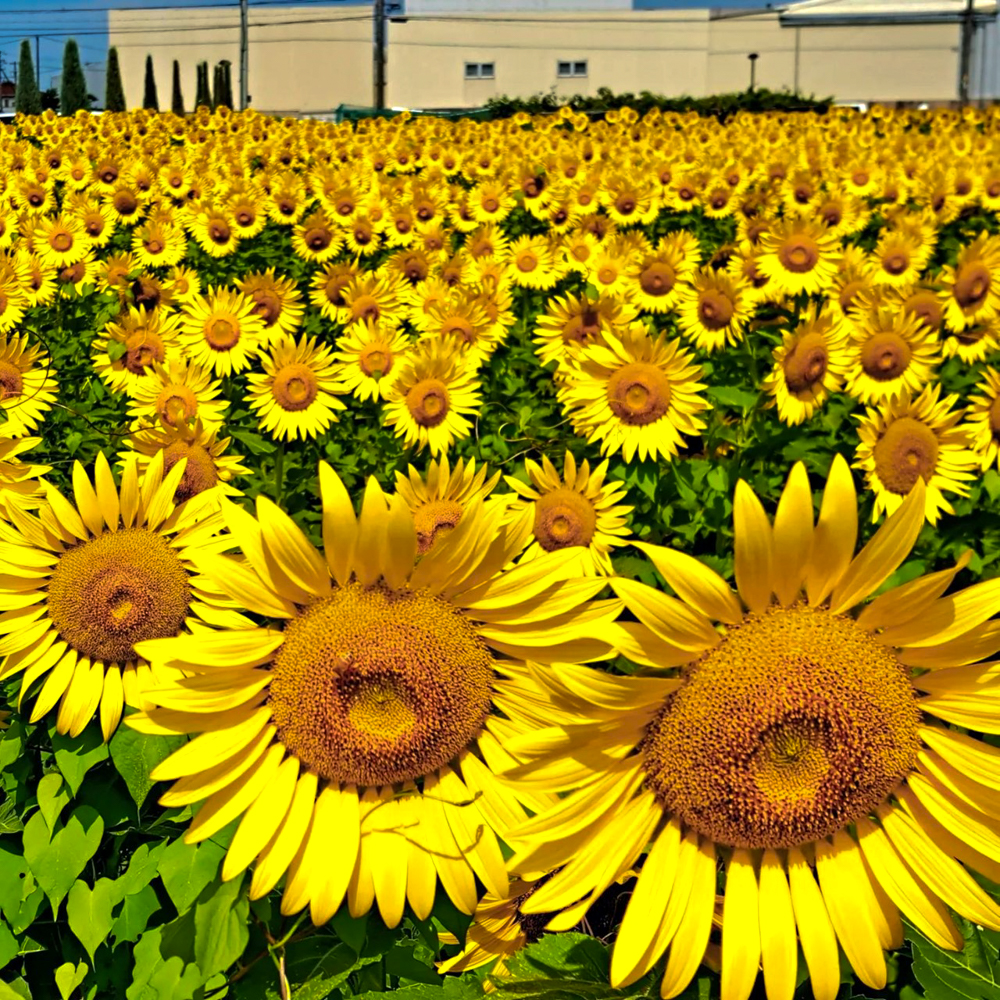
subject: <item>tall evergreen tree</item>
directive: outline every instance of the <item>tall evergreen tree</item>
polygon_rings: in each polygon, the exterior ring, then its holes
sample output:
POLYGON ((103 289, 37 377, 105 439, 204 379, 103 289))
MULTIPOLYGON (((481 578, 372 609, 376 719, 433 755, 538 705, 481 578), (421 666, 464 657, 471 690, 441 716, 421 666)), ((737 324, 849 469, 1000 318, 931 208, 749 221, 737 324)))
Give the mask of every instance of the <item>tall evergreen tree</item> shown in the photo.
POLYGON ((19 58, 17 84, 15 95, 15 111, 27 114, 40 114, 42 110, 41 96, 33 63, 30 41, 26 39, 22 41, 19 58))
POLYGON ((173 112, 178 115, 185 115, 185 107, 181 87, 180 70, 179 61, 174 59, 173 64, 172 97, 171 106, 173 112))
POLYGON ((76 40, 71 38, 66 41, 64 50, 60 94, 60 114, 67 116, 73 115, 79 110, 89 110, 90 104, 86 82, 80 58, 79 50, 76 40))
POLYGON ((221 82, 221 64, 216 63, 213 69, 213 74, 211 100, 211 107, 213 111, 218 107, 221 96, 222 83, 221 82))
POLYGON ((107 111, 117 112, 126 111, 126 106, 118 54, 116 47, 110 47, 108 55, 106 81, 105 107, 107 111))
POLYGON ((233 105, 231 75, 231 61, 222 59, 216 66, 216 88, 212 98, 215 107, 225 106, 231 109, 233 105))
POLYGON ((212 102, 208 79, 208 62, 200 62, 197 68, 197 81, 195 107, 210 107, 212 102))
POLYGON ((156 84, 153 67, 153 63, 151 55, 147 55, 145 70, 143 108, 158 111, 159 107, 156 84))

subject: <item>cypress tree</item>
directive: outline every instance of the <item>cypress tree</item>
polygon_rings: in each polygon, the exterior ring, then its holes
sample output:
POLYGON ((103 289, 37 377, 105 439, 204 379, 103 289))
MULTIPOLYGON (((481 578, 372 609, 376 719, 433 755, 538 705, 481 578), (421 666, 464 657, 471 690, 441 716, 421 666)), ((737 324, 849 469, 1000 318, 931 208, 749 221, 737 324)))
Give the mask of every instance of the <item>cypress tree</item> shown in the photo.
POLYGON ((215 101, 216 106, 223 106, 232 109, 233 105, 231 77, 231 62, 228 60, 223 60, 218 64, 219 78, 219 91, 215 101))
POLYGON ((60 114, 67 116, 73 115, 79 110, 88 110, 90 104, 86 82, 81 64, 78 46, 75 39, 67 39, 64 50, 60 95, 60 114))
POLYGON ((221 96, 222 85, 221 78, 221 64, 217 63, 214 67, 213 72, 213 76, 211 100, 211 107, 213 111, 218 107, 221 96))
POLYGON ((24 39, 21 44, 15 100, 15 111, 25 114, 40 114, 42 110, 41 96, 33 63, 30 40, 24 39))
POLYGON ((200 62, 197 68, 197 78, 196 97, 195 104, 196 108, 202 106, 207 107, 211 107, 211 97, 208 80, 208 62, 200 62))
POLYGON ((105 109, 110 112, 122 112, 126 110, 126 105, 118 55, 116 47, 111 47, 108 54, 106 84, 105 109))
POLYGON ((157 92, 152 59, 151 55, 147 55, 145 70, 143 108, 158 111, 159 107, 157 92))
POLYGON ((172 99, 171 106, 173 112, 178 115, 185 115, 184 101, 181 89, 180 70, 179 61, 174 59, 173 64, 172 99))

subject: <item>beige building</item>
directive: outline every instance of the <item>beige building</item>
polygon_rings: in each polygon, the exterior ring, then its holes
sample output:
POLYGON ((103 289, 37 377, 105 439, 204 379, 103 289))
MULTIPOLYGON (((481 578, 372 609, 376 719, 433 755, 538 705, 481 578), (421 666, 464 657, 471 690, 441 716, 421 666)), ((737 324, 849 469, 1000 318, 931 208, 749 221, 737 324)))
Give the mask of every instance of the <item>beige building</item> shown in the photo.
MULTIPOLYGON (((552 91, 561 96, 595 93, 598 89, 698 96, 745 89, 750 81, 750 53, 756 53, 756 85, 853 102, 941 102, 957 98, 963 0, 809 0, 774 10, 636 9, 626 0, 407 0, 405 10, 388 2, 387 103, 398 108, 473 108, 495 95, 527 96, 552 91)), ((372 105, 372 11, 369 5, 338 4, 250 8, 248 89, 252 105, 267 112, 314 114, 331 113, 339 104, 372 105)), ((167 107, 173 60, 179 60, 186 103, 193 104, 197 63, 230 59, 238 90, 239 8, 228 7, 154 11, 124 10, 109 13, 110 44, 118 47, 128 103, 141 104, 145 57, 152 54, 162 105, 167 107)), ((973 96, 992 97, 997 58, 996 0, 975 0, 976 26, 973 49, 973 96)))

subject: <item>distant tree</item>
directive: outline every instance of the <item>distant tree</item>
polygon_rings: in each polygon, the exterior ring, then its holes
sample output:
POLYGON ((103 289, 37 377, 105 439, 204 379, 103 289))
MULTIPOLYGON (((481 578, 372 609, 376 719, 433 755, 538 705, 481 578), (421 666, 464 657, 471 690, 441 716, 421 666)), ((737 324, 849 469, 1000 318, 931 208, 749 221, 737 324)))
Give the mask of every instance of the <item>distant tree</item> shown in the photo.
POLYGON ((178 115, 185 115, 185 109, 181 86, 179 61, 174 59, 173 64, 172 97, 171 104, 172 111, 178 115))
POLYGON ((111 47, 108 54, 106 83, 105 106, 106 111, 121 112, 126 110, 126 106, 118 54, 116 47, 111 47))
POLYGON ((143 108, 158 111, 159 107, 156 84, 153 67, 153 63, 151 55, 147 55, 145 70, 143 108))
POLYGON ((21 45, 18 68, 17 84, 15 94, 15 111, 27 114, 39 114, 43 109, 42 102, 32 58, 30 40, 24 39, 21 45))
POLYGON ((221 96, 221 66, 218 62, 213 69, 213 76, 211 98, 211 103, 210 105, 213 111, 218 107, 218 103, 221 96))
POLYGON ((70 38, 65 43, 63 60, 60 95, 60 114, 70 116, 81 110, 89 110, 90 105, 85 77, 81 63, 78 45, 75 39, 70 38))
POLYGON ((48 110, 59 111, 59 92, 54 86, 41 92, 40 98, 42 110, 48 110))
POLYGON ((233 105, 231 77, 231 61, 222 59, 216 66, 213 93, 213 107, 224 106, 231 109, 233 105))
POLYGON ((208 62, 200 62, 197 68, 197 81, 195 105, 196 108, 201 106, 210 107, 212 102, 208 78, 208 62))

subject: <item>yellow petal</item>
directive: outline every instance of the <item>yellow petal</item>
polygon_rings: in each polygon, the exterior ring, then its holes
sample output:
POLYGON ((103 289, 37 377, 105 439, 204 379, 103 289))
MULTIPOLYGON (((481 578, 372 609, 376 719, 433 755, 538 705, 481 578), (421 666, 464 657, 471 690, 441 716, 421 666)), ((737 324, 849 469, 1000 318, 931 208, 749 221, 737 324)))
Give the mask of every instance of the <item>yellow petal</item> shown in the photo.
POLYGON ((815 528, 809 568, 806 579, 806 588, 810 605, 819 605, 840 581, 854 556, 858 530, 857 496, 850 467, 842 455, 837 454, 832 463, 824 492, 819 518, 815 528))
POLYGON ((996 577, 971 586, 953 594, 935 601, 916 618, 896 626, 886 628, 879 637, 879 641, 890 645, 911 647, 925 645, 938 645, 958 638, 992 618, 1000 609, 1000 577, 996 577))
POLYGON ((387 787, 380 790, 381 807, 369 819, 367 836, 371 850, 372 879, 379 913, 387 927, 393 928, 399 925, 403 916, 406 898, 408 849, 401 835, 400 823, 402 814, 392 788, 387 787))
POLYGON ((331 590, 329 571, 324 559, 293 520, 265 496, 257 496, 257 514, 267 554, 293 582, 311 595, 322 597, 328 596, 331 590))
POLYGON ((660 591, 634 580, 613 577, 609 580, 615 592, 638 619, 664 641, 684 650, 706 650, 718 644, 720 636, 705 617, 682 602, 660 591))
POLYGON ((721 986, 721 996, 726 1000, 748 1000, 757 977, 761 954, 759 903, 759 894, 752 856, 747 850, 737 849, 733 853, 728 865, 723 910, 721 986))
POLYGON ((361 821, 357 791, 353 784, 343 789, 330 784, 321 794, 316 803, 313 832, 309 844, 315 844, 318 854, 314 868, 316 883, 311 895, 310 912, 314 924, 321 925, 329 920, 339 908, 347 891, 355 865, 361 841, 361 821))
POLYGON ((369 477, 363 497, 361 512, 358 522, 357 547, 355 551, 355 574, 359 582, 366 587, 374 584, 382 574, 385 561, 384 554, 388 521, 387 499, 375 477, 369 477))
POLYGON ((840 988, 840 969, 836 936, 823 896, 803 855, 796 847, 788 851, 789 888, 796 923, 804 957, 808 968, 815 1000, 835 1000, 840 988))
POLYGON ((123 464, 119 499, 120 515, 123 527, 129 528, 134 525, 139 509, 138 463, 136 455, 129 455, 123 464))
POLYGON ((349 495, 340 478, 326 462, 319 462, 319 479, 322 502, 322 532, 325 557, 330 571, 339 586, 344 586, 349 582, 353 566, 353 557, 357 540, 358 526, 354 508, 349 495))
POLYGON ((95 478, 96 494, 104 521, 110 531, 114 531, 118 528, 120 513, 119 497, 108 461, 103 452, 99 452, 95 461, 95 478))
POLYGON ((698 559, 673 549, 636 541, 634 545, 646 554, 661 575, 680 598, 710 620, 734 624, 742 619, 743 613, 739 599, 730 586, 717 574, 698 559))
POLYGON ((72 479, 76 506, 85 525, 92 535, 99 535, 103 532, 104 523, 96 493, 83 467, 79 461, 74 461, 72 479))
POLYGON ((762 970, 768 1000, 791 1000, 795 990, 797 970, 796 928, 789 887, 783 864, 776 851, 766 850, 761 860, 759 879, 759 917, 762 970))
POLYGON ((209 577, 230 597, 249 610, 266 617, 289 618, 295 617, 297 613, 293 603, 268 590, 259 577, 249 568, 231 557, 195 552, 192 556, 198 570, 209 577))
POLYGON ((201 773, 230 759, 255 739, 271 718, 270 706, 262 706, 241 723, 230 728, 204 733, 180 747, 150 771, 150 778, 155 781, 168 781, 194 774, 201 773))
POLYGON ((938 753, 949 764, 980 784, 995 790, 1000 790, 1000 749, 984 742, 957 731, 936 726, 922 726, 919 732, 924 742, 938 753))
POLYGON ((780 604, 787 606, 794 602, 805 579, 810 559, 813 539, 813 501, 807 473, 803 462, 797 462, 792 469, 778 504, 773 528, 774 588, 780 604))
POLYGON ((745 605, 754 613, 761 613, 769 606, 773 589, 772 580, 773 554, 772 529, 760 501, 746 482, 741 479, 737 484, 734 501, 734 529, 735 533, 734 560, 735 577, 738 591, 745 605))
POLYGON ((116 664, 108 668, 105 675, 102 695, 100 705, 100 720, 103 738, 105 742, 109 741, 120 723, 124 704, 124 694, 120 668, 116 664))
POLYGON ((300 847, 311 820, 316 799, 317 777, 314 772, 307 771, 300 776, 296 785, 291 807, 275 834, 261 853, 254 871, 249 894, 252 899, 260 898, 271 891, 285 872, 300 847))
MULTIPOLYGON (((406 880, 406 898, 418 920, 424 920, 428 918, 433 909, 436 894, 437 874, 432 856, 418 842, 412 835, 406 836, 407 857, 406 880)), ((418 796, 410 795, 400 800, 400 817, 406 831, 416 829, 420 825, 423 812, 423 804, 418 796)))

